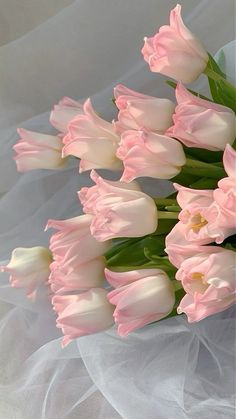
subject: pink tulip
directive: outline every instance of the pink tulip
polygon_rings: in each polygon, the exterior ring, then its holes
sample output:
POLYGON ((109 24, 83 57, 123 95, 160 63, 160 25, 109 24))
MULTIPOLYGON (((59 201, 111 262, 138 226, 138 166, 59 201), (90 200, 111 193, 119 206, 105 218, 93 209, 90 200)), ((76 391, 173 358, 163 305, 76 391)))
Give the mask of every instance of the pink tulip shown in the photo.
POLYGON ((236 152, 230 145, 226 145, 223 157, 224 167, 228 177, 221 179, 218 183, 218 187, 213 193, 214 198, 218 211, 218 224, 225 227, 232 228, 232 234, 236 234, 236 152))
POLYGON ((46 228, 53 228, 59 230, 59 231, 51 236, 50 243, 50 249, 59 268, 68 273, 73 272, 73 269, 79 265, 90 261, 104 254, 110 247, 110 242, 100 243, 90 234, 90 226, 93 219, 92 215, 83 215, 65 220, 49 220, 46 228))
POLYGON ((99 257, 91 260, 87 262, 74 267, 71 271, 67 272, 67 270, 60 267, 57 262, 53 262, 50 266, 51 272, 50 276, 49 281, 51 288, 54 293, 63 293, 73 291, 84 290, 101 286, 104 281, 104 275, 105 261, 103 257, 99 257))
POLYGON ((232 229, 222 226, 218 218, 218 209, 215 203, 213 190, 197 190, 184 187, 180 185, 174 184, 174 188, 178 190, 177 201, 182 209, 179 214, 179 219, 181 223, 181 227, 186 240, 196 244, 202 245, 210 243, 214 241, 217 243, 222 243, 228 236, 232 235, 232 229))
POLYGON ((68 133, 63 140, 64 144, 63 152, 63 156, 72 155, 81 159, 80 166, 80 172, 96 168, 112 169, 115 170, 121 168, 121 163, 115 155, 120 137, 116 134, 114 126, 110 123, 100 118, 96 113, 92 107, 90 100, 88 99, 84 104, 83 110, 85 115, 79 115, 70 121, 68 128, 68 133))
POLYGON ((51 112, 50 117, 50 121, 53 126, 59 131, 62 133, 67 133, 68 129, 68 126, 69 122, 77 116, 83 114, 83 105, 80 103, 68 97, 64 97, 64 98, 60 100, 58 104, 55 105, 53 110, 51 112))
POLYGON ((175 301, 175 294, 173 285, 164 271, 157 269, 150 269, 146 270, 138 270, 134 272, 124 272, 119 274, 111 272, 105 274, 110 283, 121 285, 119 287, 108 294, 108 299, 110 303, 116 306, 114 313, 115 324, 118 324, 118 332, 120 336, 126 336, 131 332, 148 324, 166 317, 172 311, 175 301))
POLYGON ((111 181, 105 180, 98 176, 96 172, 92 170, 90 176, 92 180, 97 184, 91 187, 83 187, 78 193, 79 198, 83 206, 83 212, 90 214, 94 214, 95 212, 94 203, 97 198, 102 195, 106 196, 106 194, 111 192, 113 187, 115 188, 119 188, 137 191, 142 191, 138 183, 134 181, 128 184, 124 182, 116 181, 111 181))
POLYGON ((132 90, 122 85, 119 85, 114 88, 114 94, 116 101, 116 105, 119 109, 118 120, 115 124, 117 132, 121 133, 129 129, 139 130, 144 128, 152 131, 165 132, 172 124, 172 117, 175 107, 174 103, 168 99, 152 97, 132 90))
POLYGON ((198 39, 194 36, 184 24, 181 15, 181 6, 178 4, 170 13, 170 25, 163 25, 153 37, 144 39, 145 43, 142 52, 144 59, 149 65, 152 72, 157 72, 181 81, 184 83, 190 83, 196 80, 205 69, 208 61, 208 55, 205 49, 198 39))
POLYGON ((16 162, 18 172, 25 172, 36 169, 56 169, 62 167, 65 163, 66 159, 63 159, 61 154, 62 152, 62 140, 58 136, 48 135, 26 130, 22 128, 18 128, 17 132, 21 137, 17 144, 14 145, 13 148, 16 153, 14 159, 16 162))
POLYGON ((182 264, 176 275, 176 279, 181 281, 184 288, 187 294, 183 298, 177 310, 179 314, 183 312, 187 314, 189 323, 202 320, 210 315, 223 311, 236 302, 236 284, 235 280, 236 274, 236 252, 220 248, 212 247, 206 247, 207 251, 185 260, 182 264), (210 249, 212 253, 209 254, 210 249))
POLYGON ((173 115, 174 125, 167 130, 166 134, 174 137, 178 139, 187 146, 190 147, 205 148, 209 150, 224 150, 227 143, 232 144, 234 141, 236 134, 236 122, 234 112, 229 108, 197 97, 189 92, 183 85, 179 83, 176 88, 176 97, 178 104, 173 115))
POLYGON ((13 250, 12 254, 11 259, 7 265, 0 267, 2 272, 6 272, 10 274, 10 282, 12 287, 21 288, 25 288, 27 292, 27 297, 34 300, 36 295, 37 290, 41 284, 46 282, 48 280, 50 272, 49 266, 52 260, 51 255, 48 249, 44 247, 38 246, 37 247, 27 248, 17 248, 13 250))
POLYGON ((94 216, 91 223, 91 234, 99 241, 104 241, 112 238, 121 237, 139 237, 152 233, 156 230, 158 214, 154 200, 143 192, 137 190, 125 188, 121 185, 115 186, 100 177, 93 171, 90 176, 96 184, 96 188, 92 187, 90 191, 87 189, 79 194, 83 207, 84 211, 93 212, 94 216))
POLYGON ((165 251, 168 255, 168 257, 171 263, 178 268, 179 268, 181 264, 184 260, 197 254, 202 251, 203 247, 196 243, 187 240, 186 237, 185 225, 181 222, 178 222, 172 229, 170 233, 166 237, 165 243, 166 247, 165 251))
POLYGON ((52 303, 58 315, 57 322, 57 327, 61 328, 64 335, 62 346, 65 346, 73 340, 79 337, 103 331, 111 327, 114 323, 113 316, 114 307, 107 301, 107 291, 100 288, 94 288, 86 292, 78 295, 57 295, 52 298, 52 303))
POLYGON ((149 132, 129 130, 124 132, 122 135, 120 144, 116 154, 118 158, 122 160, 124 165, 124 171, 121 180, 125 182, 129 182, 138 177, 145 176, 162 179, 170 179, 180 173, 182 167, 186 162, 186 160, 182 145, 177 141, 169 137, 155 133, 149 132))

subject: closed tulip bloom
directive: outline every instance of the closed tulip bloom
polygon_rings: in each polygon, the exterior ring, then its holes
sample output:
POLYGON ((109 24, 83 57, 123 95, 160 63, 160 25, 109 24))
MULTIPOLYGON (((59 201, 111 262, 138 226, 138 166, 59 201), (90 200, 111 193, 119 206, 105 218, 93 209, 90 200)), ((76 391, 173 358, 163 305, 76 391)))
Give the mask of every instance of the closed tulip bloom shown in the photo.
POLYGON ((82 215, 66 220, 49 220, 46 228, 53 228, 58 230, 58 232, 52 235, 50 241, 50 248, 54 259, 60 267, 69 272, 73 271, 74 267, 87 262, 104 254, 110 247, 110 242, 100 243, 91 235, 90 226, 93 219, 92 215, 82 215))
POLYGON ((67 269, 60 268, 57 262, 53 262, 50 267, 51 271, 49 281, 51 288, 54 293, 62 293, 66 292, 82 290, 86 290, 91 288, 100 287, 104 281, 104 276, 105 260, 102 256, 91 260, 88 262, 77 265, 67 272, 67 269))
POLYGON ((157 209, 153 199, 141 191, 115 186, 105 180, 99 176, 93 170, 91 177, 96 183, 97 188, 91 189, 91 194, 83 194, 82 202, 84 210, 93 211, 94 216, 91 222, 91 234, 99 241, 103 241, 118 237, 139 237, 152 233, 156 230, 158 219, 157 209), (88 196, 88 205, 85 197, 88 196))
POLYGON ((68 125, 70 121, 78 115, 84 114, 83 113, 83 105, 80 103, 68 97, 64 97, 64 98, 60 100, 58 104, 55 105, 53 110, 51 111, 50 118, 50 122, 56 129, 62 133, 67 133, 68 129, 68 125))
POLYGON ((120 273, 119 275, 110 272, 105 274, 110 283, 121 285, 116 289, 108 293, 108 298, 110 303, 116 306, 114 313, 115 322, 118 326, 118 332, 120 336, 126 336, 131 332, 148 324, 166 317, 172 311, 175 301, 175 294, 173 285, 164 271, 157 269, 140 270, 120 273), (122 280, 122 273, 124 278, 122 280))
POLYGON ((6 272, 10 274, 10 283, 12 287, 21 288, 25 288, 27 293, 27 297, 31 299, 35 298, 37 290, 40 285, 48 280, 50 272, 49 266, 52 261, 51 255, 48 249, 44 247, 38 246, 37 247, 27 248, 17 248, 13 250, 11 258, 9 262, 6 266, 1 266, 1 271, 6 272))
POLYGON ((122 135, 120 144, 117 153, 118 158, 122 160, 124 165, 124 171, 120 181, 129 182, 138 177, 146 176, 161 179, 170 179, 180 173, 182 167, 186 162, 186 158, 181 144, 177 141, 165 135, 149 132, 128 130, 124 132, 122 135))
POLYGON ((202 148, 215 151, 225 149, 227 143, 232 144, 234 141, 236 134, 236 124, 235 115, 233 111, 225 106, 204 100, 190 93, 183 85, 179 83, 176 88, 176 97, 178 105, 173 116, 174 125, 167 130, 166 134, 174 137, 178 139, 187 146, 190 147, 202 148))
POLYGON ((144 39, 145 43, 142 52, 144 59, 149 65, 152 72, 157 72, 185 83, 190 83, 196 80, 205 69, 208 62, 208 55, 204 47, 201 43, 184 24, 181 15, 181 6, 178 4, 170 13, 170 25, 163 25, 153 37, 144 39))
POLYGON ((118 120, 115 124, 117 132, 121 133, 126 130, 132 129, 139 130, 144 128, 152 131, 163 132, 167 130, 172 124, 172 116, 176 105, 168 99, 149 96, 132 90, 122 85, 119 85, 114 88, 114 94, 116 101, 116 105, 119 109, 118 120))
POLYGON ((176 275, 176 279, 180 280, 186 292, 177 310, 179 314, 183 312, 187 314, 189 323, 199 321, 210 315, 223 311, 236 302, 236 284, 235 280, 236 274, 236 252, 220 248, 212 247, 208 247, 206 254, 204 251, 196 256, 188 259, 184 261, 176 275), (210 248, 212 253, 209 253, 210 248))
POLYGON ((64 145, 63 152, 63 156, 72 155, 81 159, 80 166, 80 172, 96 168, 111 169, 115 170, 121 168, 121 163, 115 155, 120 138, 116 133, 113 124, 109 123, 98 116, 92 107, 90 100, 88 99, 85 103, 83 108, 84 114, 75 117, 68 125, 68 134, 63 138, 64 145))
POLYGON ((178 222, 172 229, 166 237, 165 242, 165 247, 166 245, 165 251, 168 255, 168 257, 171 263, 178 268, 179 268, 181 264, 184 260, 197 254, 204 248, 200 245, 192 241, 187 240, 186 236, 188 237, 186 233, 185 226, 182 222, 178 222))
POLYGON ((62 149, 63 145, 60 137, 51 135, 43 134, 31 131, 21 128, 20 127, 17 131, 21 138, 18 143, 13 146, 13 150, 16 152, 14 159, 16 162, 17 170, 20 172, 26 172, 31 170, 40 169, 57 169, 63 167, 65 163, 66 159, 62 159, 62 149))
POLYGON ((57 322, 57 327, 61 328, 64 335, 62 346, 65 346, 74 339, 79 337, 96 333, 110 328, 114 324, 113 315, 114 307, 107 301, 107 291, 100 288, 94 288, 86 292, 76 295, 57 295, 52 298, 52 303, 58 315, 57 322))
POLYGON ((112 187, 125 189, 132 190, 141 191, 140 185, 134 181, 128 184, 124 182, 118 181, 111 181, 105 180, 98 176, 96 172, 92 170, 90 175, 91 179, 95 182, 95 185, 91 187, 84 187, 78 192, 78 196, 83 206, 83 211, 88 214, 94 214, 95 212, 94 202, 99 196, 104 195, 112 190, 112 187))
POLYGON ((217 205, 218 211, 218 222, 220 225, 234 229, 234 233, 231 234, 236 233, 236 151, 229 145, 227 145, 224 152, 223 159, 224 167, 226 172, 229 176, 222 179, 218 182, 218 187, 213 193, 214 199, 217 205))

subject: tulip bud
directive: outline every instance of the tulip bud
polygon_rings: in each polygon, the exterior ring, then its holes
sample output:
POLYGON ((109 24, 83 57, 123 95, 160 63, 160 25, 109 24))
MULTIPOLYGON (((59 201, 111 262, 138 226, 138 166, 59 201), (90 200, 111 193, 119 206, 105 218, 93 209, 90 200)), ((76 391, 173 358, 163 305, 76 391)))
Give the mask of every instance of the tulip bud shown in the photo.
POLYGON ((114 324, 113 315, 114 307, 107 301, 107 291, 100 288, 94 288, 84 293, 76 295, 64 295, 66 296, 57 295, 52 298, 52 303, 58 315, 57 322, 57 327, 61 328, 64 335, 62 346, 65 346, 74 339, 83 336, 99 332, 109 328, 114 324))
POLYGON ((173 78, 184 83, 190 83, 196 80, 205 69, 209 58, 206 50, 200 42, 190 31, 184 24, 181 15, 181 6, 178 4, 170 13, 170 25, 162 26, 159 30, 153 37, 144 39, 145 43, 142 52, 145 61, 148 62, 151 71, 160 73, 173 78))
POLYGON ((100 168, 118 170, 122 165, 115 155, 120 137, 116 134, 114 126, 110 123, 100 118, 93 109, 89 98, 85 103, 83 108, 84 114, 76 116, 68 125, 68 134, 64 137, 63 142, 65 144, 63 150, 63 156, 72 155, 81 159, 80 166, 80 172, 81 172, 95 168, 100 168))
POLYGON ((91 188, 91 195, 86 189, 86 194, 81 194, 84 210, 93 211, 94 216, 91 223, 91 234, 99 241, 103 241, 117 237, 140 237, 152 233, 156 230, 158 216, 156 206, 154 200, 143 192, 137 190, 125 188, 119 185, 115 186, 111 183, 98 176, 96 172, 92 170, 91 177, 97 185, 91 188), (86 202, 86 197, 88 197, 89 203, 86 202))
POLYGON ((50 272, 49 266, 52 260, 51 255, 48 249, 43 247, 37 246, 38 247, 26 248, 17 248, 13 250, 10 262, 5 266, 1 266, 1 271, 6 272, 10 274, 10 282, 12 287, 21 288, 26 288, 28 298, 33 299, 35 298, 36 292, 41 283, 47 282, 50 272))
POLYGON ((129 182, 138 177, 146 176, 161 179, 170 179, 179 174, 186 160, 182 145, 177 141, 169 137, 151 132, 135 131, 130 130, 123 133, 117 153, 118 158, 122 160, 124 165, 124 171, 121 180, 125 182, 129 182))
POLYGON ((51 236, 50 243, 50 249, 56 262, 58 267, 64 271, 71 271, 80 264, 83 264, 104 254, 110 247, 110 242, 100 243, 91 235, 90 229, 91 223, 93 219, 92 215, 82 215, 66 220, 49 220, 46 228, 54 228, 60 231, 51 236))
POLYGON ((62 133, 67 133, 68 129, 68 125, 70 121, 78 115, 83 114, 83 106, 82 104, 67 97, 64 97, 63 99, 59 101, 59 103, 55 105, 53 110, 51 111, 50 118, 50 122, 56 129, 62 133))
POLYGON ((63 293, 72 291, 85 290, 92 288, 100 287, 104 281, 104 277, 105 259, 102 257, 100 257, 78 265, 68 270, 64 268, 57 262, 53 262, 50 266, 51 272, 50 276, 49 281, 51 288, 54 293, 63 293))
POLYGON ((114 94, 116 101, 116 105, 119 109, 118 120, 115 124, 117 132, 121 133, 129 129, 136 130, 146 129, 151 131, 164 132, 172 125, 172 117, 175 107, 174 103, 168 99, 162 98, 158 98, 142 94, 132 90, 122 85, 119 85, 114 88, 114 94))
POLYGON ((176 88, 176 97, 178 105, 173 116, 174 125, 167 130, 166 134, 174 137, 178 139, 187 146, 190 147, 204 148, 210 150, 224 150, 227 143, 232 144, 234 141, 236 134, 236 121, 234 112, 229 108, 197 97, 189 92, 184 86, 179 83, 176 88))
POLYGON ((118 326, 118 332, 120 336, 125 336, 137 329, 141 328, 150 323, 160 320, 168 315, 172 311, 175 301, 175 294, 173 285, 164 271, 157 269, 145 269, 119 273, 106 270, 105 272, 107 280, 113 285, 120 286, 108 294, 108 299, 110 303, 116 306, 114 313, 115 322, 118 326))
POLYGON ((66 160, 62 158, 62 140, 57 136, 48 135, 26 130, 20 127, 17 131, 21 138, 13 147, 16 154, 14 158, 16 162, 18 172, 26 172, 31 170, 40 169, 56 169, 61 167, 65 164, 66 160))

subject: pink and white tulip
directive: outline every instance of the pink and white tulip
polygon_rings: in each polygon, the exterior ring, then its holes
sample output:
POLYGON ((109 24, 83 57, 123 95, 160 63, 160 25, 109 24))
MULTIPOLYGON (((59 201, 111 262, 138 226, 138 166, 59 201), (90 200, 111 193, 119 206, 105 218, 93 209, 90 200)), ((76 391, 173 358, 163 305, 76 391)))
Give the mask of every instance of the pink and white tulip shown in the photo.
POLYGON ((166 246, 165 251, 168 255, 169 260, 175 267, 179 268, 182 262, 186 259, 190 257, 194 256, 202 251, 203 247, 196 243, 187 240, 186 237, 185 226, 179 221, 172 229, 168 235, 166 236, 165 243, 166 246))
POLYGON ((134 271, 118 273, 105 271, 107 279, 111 284, 120 286, 108 294, 108 299, 110 303, 116 306, 114 313, 115 322, 118 326, 118 332, 120 336, 126 336, 131 332, 148 324, 166 317, 172 311, 175 301, 175 294, 173 285, 164 271, 157 269, 146 269, 134 271))
POLYGON ((181 6, 178 4, 170 13, 170 25, 163 25, 153 37, 144 39, 145 43, 142 52, 144 59, 149 65, 152 72, 157 72, 185 83, 190 83, 196 80, 205 69, 208 62, 208 55, 204 47, 201 43, 190 31, 184 24, 181 15, 181 6))
POLYGON ((83 188, 79 194, 83 207, 83 211, 93 212, 94 216, 91 222, 91 234, 99 241, 103 241, 118 237, 139 237, 153 233, 156 229, 158 221, 158 216, 156 206, 153 199, 141 191, 132 189, 125 188, 121 185, 115 186, 98 176, 96 172, 92 170, 91 177, 96 184, 96 187, 89 188, 84 191, 83 188))
POLYGON ((111 169, 116 170, 122 167, 121 163, 115 155, 120 137, 116 134, 114 125, 99 117, 94 110, 89 99, 83 105, 84 115, 79 115, 72 119, 68 125, 68 133, 64 138, 63 156, 72 155, 81 159, 80 166, 80 172, 96 168, 111 169))
POLYGON ((124 132, 122 135, 120 144, 116 154, 119 159, 123 161, 124 167, 124 171, 120 181, 129 182, 136 178, 145 176, 162 179, 170 179, 179 174, 183 165, 186 163, 186 158, 181 144, 177 141, 165 135, 149 132, 129 130, 124 132))
POLYGON ((92 288, 100 287, 104 281, 104 275, 105 261, 103 257, 99 257, 91 260, 88 262, 80 264, 67 272, 67 269, 60 268, 57 262, 53 262, 50 266, 51 272, 49 282, 51 286, 52 292, 57 293, 63 293, 72 291, 85 290, 92 288))
POLYGON ((199 321, 211 315, 222 311, 226 309, 236 302, 236 252, 220 248, 212 247, 206 247, 207 252, 203 252, 194 257, 189 258, 184 261, 176 275, 176 279, 181 282, 186 292, 177 310, 179 314, 186 313, 190 323, 199 321), (209 254, 210 249, 212 253, 209 254))
POLYGON ((183 85, 179 83, 176 88, 176 97, 178 105, 173 116, 174 125, 167 130, 166 135, 172 136, 178 139, 187 146, 190 147, 204 148, 210 150, 224 150, 227 143, 232 144, 234 141, 236 134, 236 121, 234 112, 225 106, 204 100, 190 93, 183 85))
POLYGON ((34 300, 36 295, 37 290, 42 283, 46 283, 49 277, 50 271, 49 266, 52 261, 51 255, 48 249, 44 247, 38 246, 37 247, 27 248, 17 248, 13 250, 9 263, 5 266, 1 266, 1 271, 5 272, 10 274, 10 283, 12 287, 21 288, 25 288, 27 293, 27 297, 34 300))
POLYGON ((197 190, 184 187, 180 185, 174 184, 175 189, 178 190, 177 201, 182 209, 179 214, 179 219, 181 223, 179 227, 184 235, 186 240, 196 244, 202 245, 210 243, 214 241, 217 243, 222 243, 224 239, 233 234, 232 229, 227 226, 221 225, 219 218, 219 210, 214 200, 214 190, 197 190))
POLYGON ((50 249, 53 255, 54 260, 59 268, 68 273, 73 272, 74 268, 81 264, 83 264, 103 255, 110 247, 110 242, 100 243, 91 235, 90 226, 93 219, 93 215, 83 215, 65 220, 49 220, 46 229, 51 228, 57 229, 59 231, 51 236, 50 243, 50 249))
POLYGON ((57 169, 63 167, 67 159, 62 158, 62 150, 63 144, 60 137, 51 135, 43 134, 27 130, 19 127, 17 131, 21 138, 13 147, 16 154, 14 158, 16 162, 18 172, 26 172, 31 170, 40 169, 57 169))
POLYGON ((57 327, 61 328, 64 335, 62 346, 65 346, 74 339, 83 336, 103 331, 111 327, 114 323, 113 316, 114 307, 107 301, 107 291, 100 288, 95 288, 78 295, 57 295, 52 298, 52 303, 58 315, 57 322, 57 327))
POLYGON ((232 234, 236 234, 236 151, 229 145, 227 145, 224 152, 223 159, 224 167, 226 172, 229 176, 222 179, 218 182, 218 187, 213 193, 214 199, 216 203, 218 211, 218 223, 225 227, 232 228, 233 230, 232 234))
POLYGON ((64 97, 55 105, 53 110, 51 111, 50 118, 50 123, 60 132, 66 134, 68 130, 68 126, 69 122, 77 116, 83 114, 83 106, 81 103, 74 100, 68 97, 64 97))
POLYGON ((170 99, 152 97, 132 90, 122 85, 117 85, 114 89, 114 96, 116 100, 116 105, 119 109, 118 120, 115 124, 117 132, 121 133, 127 130, 132 129, 136 130, 145 129, 153 131, 162 132, 166 131, 172 124, 172 116, 176 105, 170 99))
POLYGON ((137 191, 141 191, 140 185, 135 181, 129 183, 118 181, 111 181, 105 180, 98 176, 96 172, 92 170, 90 175, 91 179, 95 182, 95 185, 91 187, 84 187, 78 192, 78 196, 83 206, 83 211, 88 214, 94 214, 95 210, 94 203, 97 198, 102 195, 106 196, 105 195, 111 192, 112 188, 119 188, 137 191))

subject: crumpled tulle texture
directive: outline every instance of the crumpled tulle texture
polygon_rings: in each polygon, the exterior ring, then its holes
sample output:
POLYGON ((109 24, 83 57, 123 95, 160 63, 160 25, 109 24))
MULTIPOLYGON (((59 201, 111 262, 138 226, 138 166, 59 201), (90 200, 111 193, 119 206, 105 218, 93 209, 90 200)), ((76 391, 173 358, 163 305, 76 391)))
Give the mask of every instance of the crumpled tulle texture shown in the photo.
MULTIPOLYGON (((35 304, 27 300, 23 291, 10 288, 6 274, 1 274, 0 291, 0 418, 9 419, 173 419, 234 419, 234 405, 235 379, 233 366, 235 359, 235 307, 190 326, 184 316, 169 319, 136 332, 123 339, 117 336, 114 328, 106 332, 81 338, 64 349, 60 347, 60 333, 55 326, 55 315, 51 309, 47 291, 42 290, 35 304)), ((91 184, 88 173, 78 174, 78 161, 72 160, 69 167, 61 171, 36 171, 20 175, 16 171, 11 148, 17 139, 15 128, 21 126, 35 131, 54 132, 48 125, 48 110, 65 94, 78 99, 90 94, 98 111, 108 119, 114 116, 111 99, 113 86, 121 82, 132 88, 153 95, 173 98, 173 92, 165 86, 163 77, 150 73, 141 56, 142 36, 152 34, 167 21, 169 10, 175 6, 176 1, 145 0, 128 0, 122 3, 114 0, 102 0, 96 3, 91 0, 77 0, 20 37, 0 47, 2 89, 0 94, 1 147, 0 152, 0 226, 0 259, 7 260, 13 248, 20 246, 47 245, 50 232, 43 233, 48 218, 68 218, 81 213, 76 191, 91 184)), ((208 49, 213 53, 234 37, 234 1, 182 1, 185 22, 206 44, 208 49)), ((155 195, 168 194, 171 190, 171 183, 144 179, 142 183, 146 192, 155 195)), ((226 71, 234 78, 232 44, 226 47, 226 71)), ((118 175, 100 171, 105 176, 118 179, 118 175)), ((200 79, 198 83, 204 91, 204 85, 200 79)), ((7 22, 8 16, 3 14, 7 22)))

